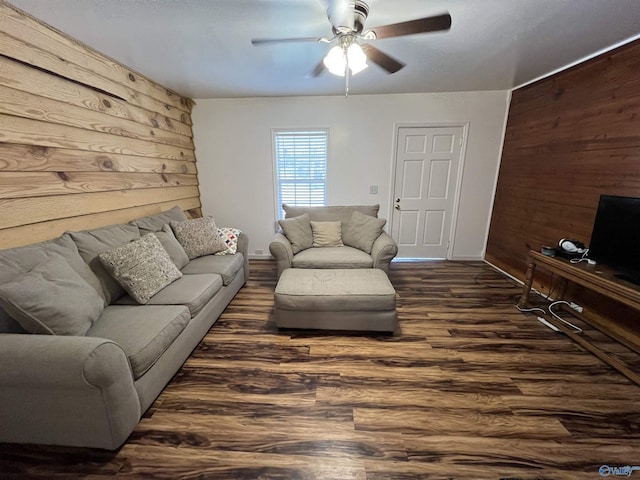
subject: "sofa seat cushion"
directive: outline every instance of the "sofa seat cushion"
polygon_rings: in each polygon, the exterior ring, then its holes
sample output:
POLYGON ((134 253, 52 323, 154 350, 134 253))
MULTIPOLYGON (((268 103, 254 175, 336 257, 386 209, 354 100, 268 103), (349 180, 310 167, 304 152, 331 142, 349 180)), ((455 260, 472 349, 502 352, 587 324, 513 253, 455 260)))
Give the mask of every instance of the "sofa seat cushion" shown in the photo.
POLYGON ((186 275, 199 274, 216 274, 220 275, 225 286, 229 285, 233 280, 237 274, 244 266, 244 258, 242 254, 237 253, 233 255, 218 256, 210 255, 193 259, 182 269, 182 273, 186 275))
POLYGON ((121 346, 125 352, 131 365, 134 379, 138 379, 153 365, 180 334, 191 319, 187 308, 182 306, 162 306, 140 305, 131 306, 119 305, 112 305, 105 308, 101 316, 85 335, 89 337, 96 337, 110 340, 121 346))
POLYGON ((314 247, 300 252, 293 257, 292 263, 292 267, 297 268, 341 268, 345 269, 360 268, 373 268, 373 261, 372 256, 354 247, 343 246, 341 247, 314 247))
MULTIPOLYGON (((222 279, 220 275, 210 274, 199 274, 197 275, 185 275, 161 290, 149 299, 145 305, 182 305, 187 307, 190 313, 191 317, 195 317, 209 301, 222 287, 222 279)), ((117 300, 116 305, 137 305, 136 301, 128 295, 117 300)))

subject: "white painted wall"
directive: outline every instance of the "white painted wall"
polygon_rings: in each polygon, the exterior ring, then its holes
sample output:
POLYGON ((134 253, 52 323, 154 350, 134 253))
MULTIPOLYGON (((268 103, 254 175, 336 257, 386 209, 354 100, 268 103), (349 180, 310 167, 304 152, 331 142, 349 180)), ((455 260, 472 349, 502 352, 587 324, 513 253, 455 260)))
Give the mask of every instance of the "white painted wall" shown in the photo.
POLYGON ((219 226, 232 226, 242 229, 250 236, 250 253, 255 254, 256 250, 268 254, 268 245, 274 233, 275 211, 271 128, 292 128, 321 127, 330 129, 327 189, 328 204, 381 204, 380 217, 389 219, 391 205, 395 126, 401 124, 468 123, 469 127, 453 252, 453 259, 483 259, 508 104, 508 91, 420 94, 368 95, 345 97, 293 97, 196 100, 192 118, 203 210, 206 215, 212 215, 219 226), (378 195, 369 194, 369 185, 378 185, 378 195))

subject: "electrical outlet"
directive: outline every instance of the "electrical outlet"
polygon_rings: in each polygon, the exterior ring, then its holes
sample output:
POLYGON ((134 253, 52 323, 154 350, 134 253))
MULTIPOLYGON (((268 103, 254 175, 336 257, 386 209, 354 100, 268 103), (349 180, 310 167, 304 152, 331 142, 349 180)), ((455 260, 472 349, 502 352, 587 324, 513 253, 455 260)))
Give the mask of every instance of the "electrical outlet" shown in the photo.
POLYGON ((577 304, 574 302, 570 302, 569 305, 572 309, 580 313, 584 312, 583 311, 583 307, 581 305, 577 304))
POLYGON ((263 253, 263 250, 257 249, 253 252, 257 255, 263 255, 264 251, 263 253))
POLYGON ((372 185, 371 184, 369 193, 372 194, 377 194, 378 192, 378 185, 372 185))

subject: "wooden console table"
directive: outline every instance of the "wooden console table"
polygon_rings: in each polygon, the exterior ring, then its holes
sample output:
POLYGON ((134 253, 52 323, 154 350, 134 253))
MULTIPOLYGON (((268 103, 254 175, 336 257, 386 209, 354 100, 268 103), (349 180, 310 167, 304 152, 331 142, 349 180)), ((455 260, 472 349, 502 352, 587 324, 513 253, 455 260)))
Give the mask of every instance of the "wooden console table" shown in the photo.
MULTIPOLYGON (((585 262, 573 264, 563 258, 546 256, 536 251, 529 251, 529 261, 522 294, 517 306, 524 308, 530 307, 529 298, 537 265, 561 277, 557 298, 563 298, 568 281, 575 283, 634 309, 640 312, 640 287, 634 285, 616 278, 612 270, 602 265, 590 265, 585 262)), ((603 351, 562 323, 552 318, 553 325, 586 349, 619 371, 640 386, 640 375, 632 371, 626 364, 603 351)), ((591 325, 615 340, 625 345, 640 354, 640 344, 625 337, 613 329, 607 328, 607 324, 567 307, 563 310, 591 325)))

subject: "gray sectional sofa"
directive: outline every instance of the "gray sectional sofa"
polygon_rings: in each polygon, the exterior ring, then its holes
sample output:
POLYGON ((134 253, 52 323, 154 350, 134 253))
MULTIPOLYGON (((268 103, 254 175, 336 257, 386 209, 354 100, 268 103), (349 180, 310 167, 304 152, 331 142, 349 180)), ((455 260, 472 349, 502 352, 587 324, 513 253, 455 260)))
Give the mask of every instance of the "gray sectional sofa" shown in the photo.
POLYGON ((0 442, 48 444, 116 449, 125 441, 146 411, 211 327, 248 278, 248 237, 239 233, 236 254, 199 256, 190 260, 179 247, 168 222, 184 222, 187 218, 178 207, 169 211, 125 224, 80 232, 70 232, 50 242, 0 251, 0 297, 0 352, 0 442), (179 278, 150 297, 145 304, 138 304, 108 273, 98 254, 130 244, 152 231, 171 259, 170 268, 179 278), (53 324, 25 323, 42 315, 49 316, 53 324), (22 312, 16 309, 30 310, 21 323, 14 319, 22 312), (19 296, 23 294, 19 307, 5 299, 19 296))
POLYGON ((277 262, 278 277, 288 268, 322 269, 327 268, 349 269, 360 268, 378 268, 388 274, 390 263, 397 253, 397 243, 383 230, 386 220, 378 218, 379 205, 359 206, 333 206, 311 207, 290 206, 285 204, 283 208, 285 212, 285 219, 279 222, 282 230, 276 234, 269 246, 270 252, 277 262), (339 222, 334 236, 339 241, 332 241, 332 232, 325 234, 324 227, 339 222), (316 242, 319 237, 322 243, 316 242))

